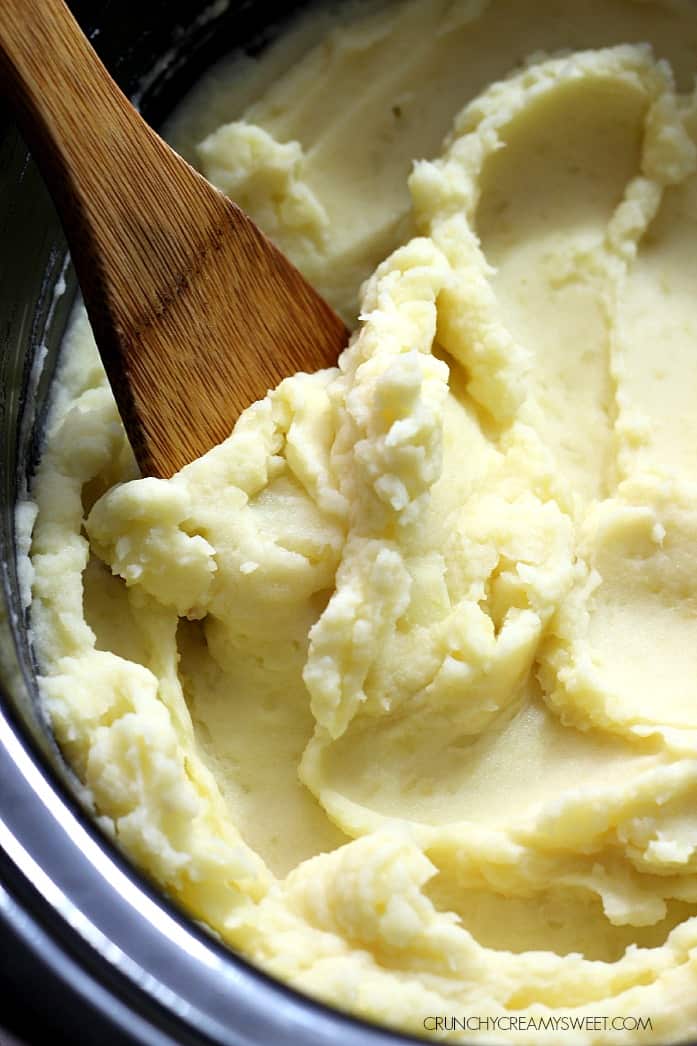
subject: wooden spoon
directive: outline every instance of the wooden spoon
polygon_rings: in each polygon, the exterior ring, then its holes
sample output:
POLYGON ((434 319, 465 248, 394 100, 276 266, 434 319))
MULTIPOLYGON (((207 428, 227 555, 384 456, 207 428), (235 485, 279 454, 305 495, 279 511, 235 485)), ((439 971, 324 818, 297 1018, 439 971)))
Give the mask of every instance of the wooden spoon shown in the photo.
POLYGON ((149 128, 110 77, 62 0, 0 0, 0 77, 59 210, 99 349, 139 465, 144 473, 166 478, 228 436, 241 411, 289 374, 333 365, 348 336, 342 321, 243 212, 190 167, 149 128))

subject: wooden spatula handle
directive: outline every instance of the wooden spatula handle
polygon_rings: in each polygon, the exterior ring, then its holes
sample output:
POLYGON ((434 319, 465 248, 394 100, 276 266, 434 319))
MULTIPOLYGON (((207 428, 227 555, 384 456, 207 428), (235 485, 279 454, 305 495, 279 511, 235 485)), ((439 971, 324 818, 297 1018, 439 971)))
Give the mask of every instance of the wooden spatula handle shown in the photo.
MULTIPOLYGON (((89 288, 101 275, 102 247, 108 248, 109 263, 122 267, 121 291, 128 299, 114 303, 130 325, 148 321, 151 314, 151 280, 167 289, 176 279, 171 262, 180 254, 185 266, 197 243, 181 251, 180 242, 191 222, 192 209, 187 192, 193 172, 143 121, 111 78, 89 44, 63 0, 0 0, 0 68, 20 119, 21 128, 58 203, 83 291, 89 298, 89 288), (142 278, 143 259, 147 259, 149 282, 144 286, 142 278), (171 192, 172 176, 178 192, 171 192), (177 177, 186 167, 186 177, 177 177)), ((198 216, 202 200, 197 196, 195 204, 198 216)))

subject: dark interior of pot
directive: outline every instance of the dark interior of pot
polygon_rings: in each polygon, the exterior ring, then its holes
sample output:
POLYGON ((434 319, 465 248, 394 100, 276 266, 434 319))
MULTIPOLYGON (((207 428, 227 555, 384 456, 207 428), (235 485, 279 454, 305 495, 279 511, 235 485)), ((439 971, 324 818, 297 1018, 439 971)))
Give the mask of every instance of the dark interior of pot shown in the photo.
MULTIPOLYGON (((282 987, 227 952, 167 902, 117 853, 79 806, 77 787, 51 738, 39 702, 29 620, 16 559, 18 545, 15 506, 29 486, 37 459, 50 384, 77 289, 61 228, 37 170, 10 121, 4 115, 0 119, 0 575, 0 782, 7 816, 0 829, 0 926, 3 936, 0 958, 1 983, 13 986, 13 1001, 3 1001, 0 1023, 12 1024, 12 1012, 30 1014, 20 1027, 41 1042, 122 1042, 305 1043, 370 1043, 406 1041, 341 1016, 282 987)), ((244 0, 240 3, 159 0, 125 6, 112 0, 84 0, 71 6, 112 74, 156 127, 209 64, 238 49, 253 54, 275 35, 299 5, 244 0)))

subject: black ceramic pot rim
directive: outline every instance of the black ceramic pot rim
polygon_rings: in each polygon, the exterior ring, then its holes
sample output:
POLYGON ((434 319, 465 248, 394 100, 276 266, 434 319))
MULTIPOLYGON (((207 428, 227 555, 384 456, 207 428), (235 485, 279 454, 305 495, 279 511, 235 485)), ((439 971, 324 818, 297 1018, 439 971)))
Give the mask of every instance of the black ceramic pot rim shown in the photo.
POLYGON ((214 1043, 229 1046, 271 1044, 301 1046, 389 1046, 412 1041, 335 1012, 278 983, 216 943, 148 885, 92 825, 55 779, 5 706, 0 703, 0 919, 79 1003, 93 1010, 113 1033, 108 1042, 129 1041, 156 1046, 169 1042, 214 1043))
MULTIPOLYGON (((0 1024, 7 1023, 13 1002, 54 1024, 36 1042, 159 1046, 171 1042, 225 1046, 388 1046, 412 1041, 340 1014, 280 984, 222 946, 148 883, 101 831, 77 799, 79 792, 50 738, 40 704, 17 563, 18 541, 14 505, 23 498, 36 454, 36 437, 74 287, 69 272, 67 293, 55 294, 64 284, 65 245, 36 171, 19 138, 0 135, 0 182, 8 174, 0 201, 0 606, 0 1024)), ((157 122, 210 61, 237 45, 254 47, 294 5, 230 0, 152 0, 140 5, 112 5, 109 0, 73 0, 83 25, 128 94, 136 92, 147 116, 157 122)))

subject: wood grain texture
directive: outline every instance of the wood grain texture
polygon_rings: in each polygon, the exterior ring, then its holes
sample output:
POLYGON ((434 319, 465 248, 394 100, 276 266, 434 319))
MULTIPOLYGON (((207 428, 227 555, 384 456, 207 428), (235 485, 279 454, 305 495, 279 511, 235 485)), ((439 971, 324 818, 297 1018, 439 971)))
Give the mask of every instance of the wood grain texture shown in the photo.
POLYGON ((13 102, 20 127, 34 153, 59 210, 100 352, 140 467, 145 474, 167 477, 227 437, 241 411, 289 374, 333 366, 348 337, 343 322, 243 212, 190 167, 148 127, 109 76, 62 0, 0 0, 0 75, 5 95, 13 102))

